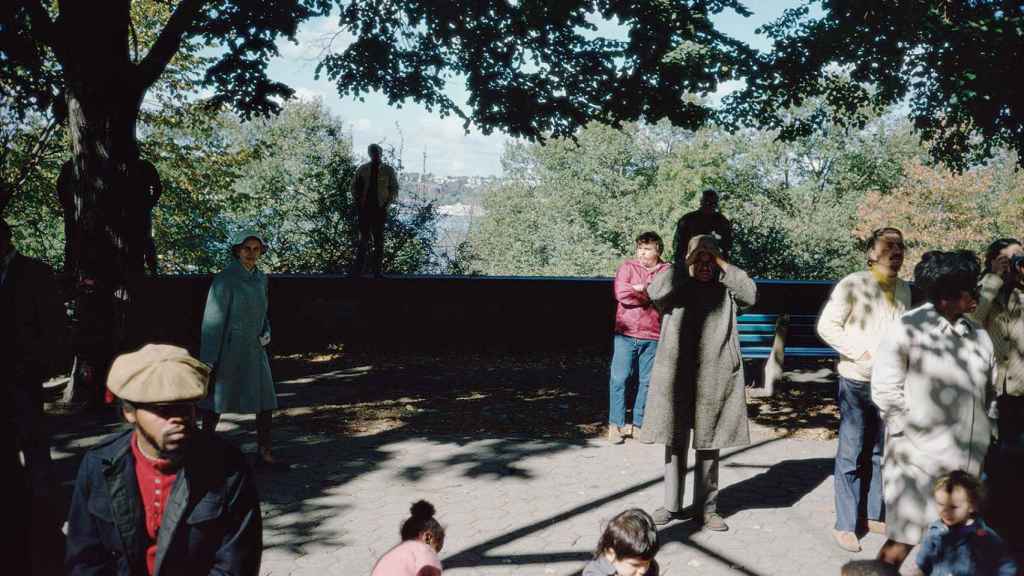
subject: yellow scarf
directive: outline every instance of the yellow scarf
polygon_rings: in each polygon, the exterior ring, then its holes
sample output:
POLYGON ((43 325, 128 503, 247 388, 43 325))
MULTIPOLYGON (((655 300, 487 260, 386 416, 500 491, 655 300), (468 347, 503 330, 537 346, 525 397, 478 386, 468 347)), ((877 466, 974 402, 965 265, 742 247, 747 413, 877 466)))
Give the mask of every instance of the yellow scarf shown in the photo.
POLYGON ((869 270, 881 289, 883 294, 890 305, 895 305, 895 288, 898 281, 898 276, 889 277, 886 273, 874 267, 869 270))

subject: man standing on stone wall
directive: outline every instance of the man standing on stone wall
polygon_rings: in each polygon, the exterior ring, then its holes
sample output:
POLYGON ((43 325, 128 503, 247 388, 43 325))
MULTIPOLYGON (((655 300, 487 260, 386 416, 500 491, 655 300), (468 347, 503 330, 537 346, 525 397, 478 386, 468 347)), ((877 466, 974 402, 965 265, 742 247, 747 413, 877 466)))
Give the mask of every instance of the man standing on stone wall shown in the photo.
POLYGON ((897 276, 903 263, 904 245, 902 233, 896 228, 882 228, 873 232, 868 241, 867 270, 848 275, 837 283, 819 318, 817 329, 821 339, 839 353, 837 398, 840 414, 838 445, 834 473, 836 519, 834 537, 841 548, 853 552, 861 551, 858 536, 869 530, 884 534, 884 509, 881 472, 884 429, 878 410, 871 400, 871 376, 874 356, 886 328, 898 321, 911 303, 910 287, 897 276))
POLYGON ((708 188, 701 193, 700 209, 686 214, 678 221, 674 237, 673 252, 673 258, 675 266, 684 266, 690 240, 695 236, 707 234, 714 236, 721 252, 726 257, 730 256, 732 244, 732 229, 731 222, 719 212, 719 199, 718 194, 714 189, 708 188))
POLYGON ((372 270, 378 278, 383 272, 384 232, 388 207, 398 196, 398 182, 395 170, 390 166, 382 162, 382 148, 377 144, 372 144, 367 148, 371 161, 361 165, 356 171, 351 184, 351 190, 358 209, 359 229, 360 237, 354 273, 361 274, 365 271, 367 253, 371 237, 374 244, 372 270))

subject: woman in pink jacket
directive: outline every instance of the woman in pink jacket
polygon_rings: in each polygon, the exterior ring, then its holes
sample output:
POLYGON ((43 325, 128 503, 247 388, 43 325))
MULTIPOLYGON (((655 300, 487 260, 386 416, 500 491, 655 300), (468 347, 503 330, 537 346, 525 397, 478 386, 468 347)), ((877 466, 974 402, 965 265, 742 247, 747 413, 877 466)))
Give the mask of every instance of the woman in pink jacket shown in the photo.
POLYGON ((642 427, 648 386, 660 332, 660 315, 645 291, 656 274, 669 265, 661 260, 663 240, 654 232, 645 232, 636 237, 636 258, 625 261, 617 271, 614 282, 614 292, 617 303, 613 344, 613 355, 610 368, 610 399, 608 439, 611 444, 622 444, 623 436, 633 436, 633 426, 642 427), (633 423, 627 427, 625 406, 627 386, 635 375, 639 378, 632 416, 633 423))

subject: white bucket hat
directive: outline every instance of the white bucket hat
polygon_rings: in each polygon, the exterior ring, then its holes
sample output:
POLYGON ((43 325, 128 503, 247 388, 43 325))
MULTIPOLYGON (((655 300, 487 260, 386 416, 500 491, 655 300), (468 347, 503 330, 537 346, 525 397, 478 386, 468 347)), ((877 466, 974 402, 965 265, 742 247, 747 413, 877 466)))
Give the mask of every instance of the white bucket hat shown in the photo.
POLYGON ((262 253, 265 254, 269 248, 268 243, 262 235, 250 229, 243 229, 233 234, 230 239, 231 245, 233 247, 241 245, 249 238, 256 238, 262 243, 262 253))

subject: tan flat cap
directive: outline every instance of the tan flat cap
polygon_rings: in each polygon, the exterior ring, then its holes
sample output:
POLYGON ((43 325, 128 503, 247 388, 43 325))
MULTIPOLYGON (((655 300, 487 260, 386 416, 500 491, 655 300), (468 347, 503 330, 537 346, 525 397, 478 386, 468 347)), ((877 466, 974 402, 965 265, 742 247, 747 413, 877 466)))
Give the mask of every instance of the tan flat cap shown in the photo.
POLYGON ((205 396, 210 373, 209 366, 190 356, 187 350, 171 345, 149 344, 137 351, 121 355, 113 361, 106 386, 116 396, 130 402, 144 404, 195 401, 205 396))

